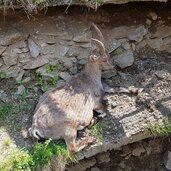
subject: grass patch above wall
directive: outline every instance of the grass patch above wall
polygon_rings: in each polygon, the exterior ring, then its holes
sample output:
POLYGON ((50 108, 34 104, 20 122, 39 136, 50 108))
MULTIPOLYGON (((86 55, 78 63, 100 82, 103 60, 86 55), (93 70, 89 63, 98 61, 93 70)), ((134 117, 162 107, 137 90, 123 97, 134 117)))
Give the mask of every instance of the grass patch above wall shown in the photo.
POLYGON ((69 162, 77 162, 76 158, 71 155, 68 150, 64 141, 60 140, 56 142, 55 142, 51 140, 48 140, 44 142, 46 143, 36 143, 33 149, 29 152, 28 150, 22 149, 15 149, 13 152, 5 161, 1 162, 0 163, 0 170, 3 171, 11 170, 16 171, 32 171, 43 170, 41 169, 45 166, 51 166, 52 160, 55 158, 57 158, 57 160, 62 158, 62 161, 59 162, 64 162, 64 164, 67 164, 69 162))
MULTIPOLYGON (((4 11, 4 15, 5 13, 6 8, 13 7, 11 8, 15 9, 15 6, 21 6, 27 13, 28 14, 36 11, 36 13, 38 8, 42 9, 40 8, 44 7, 42 8, 47 8, 48 6, 61 5, 68 5, 67 10, 69 6, 73 4, 81 4, 79 5, 85 4, 85 5, 90 7, 96 9, 105 2, 103 1, 105 0, 0 0, 0 7, 3 7, 4 11)), ((67 11, 66 9, 65 12, 67 11)))

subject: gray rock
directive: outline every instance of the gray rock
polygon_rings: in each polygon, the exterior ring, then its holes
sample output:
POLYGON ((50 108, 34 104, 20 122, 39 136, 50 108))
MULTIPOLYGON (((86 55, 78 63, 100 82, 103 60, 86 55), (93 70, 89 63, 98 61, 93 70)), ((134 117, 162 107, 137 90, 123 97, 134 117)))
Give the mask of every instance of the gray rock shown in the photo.
POLYGON ((60 58, 61 57, 65 56, 68 51, 69 51, 69 47, 63 46, 59 45, 61 46, 58 46, 57 50, 58 48, 58 52, 60 58))
POLYGON ((96 160, 93 156, 93 158, 89 158, 79 161, 79 163, 74 165, 70 165, 65 168, 69 171, 83 171, 95 165, 96 164, 96 160))
POLYGON ((126 26, 123 26, 119 27, 114 27, 111 31, 110 35, 115 39, 117 39, 126 38, 128 34, 129 31, 130 33, 130 28, 126 26))
POLYGON ((103 78, 107 79, 112 77, 116 75, 117 74, 116 70, 112 71, 106 71, 102 72, 102 78, 103 78))
POLYGON ((91 46, 91 43, 88 43, 80 45, 80 47, 85 48, 91 48, 92 44, 91 46))
POLYGON ((153 20, 157 20, 158 17, 156 13, 154 12, 149 12, 148 16, 153 20))
POLYGON ((69 57, 77 56, 81 53, 80 52, 79 46, 78 46, 75 45, 71 47, 68 52, 69 57))
POLYGON ((2 90, 0 90, 0 101, 6 102, 8 100, 8 96, 6 92, 2 90))
POLYGON ((27 63, 31 60, 33 60, 30 55, 30 53, 21 53, 23 54, 19 54, 19 58, 18 59, 20 63, 27 63))
POLYGON ((2 54, 6 49, 8 47, 4 46, 0 46, 0 55, 2 55, 2 54))
POLYGON ((26 83, 30 81, 31 79, 31 77, 27 77, 21 81, 24 83, 26 83))
POLYGON ((21 86, 18 86, 17 91, 15 94, 17 96, 24 94, 25 90, 26 90, 24 86, 23 85, 19 85, 21 86))
POLYGON ((89 57, 90 53, 88 50, 84 49, 82 49, 80 54, 79 54, 77 58, 80 59, 87 59, 89 57))
POLYGON ((41 46, 42 48, 41 53, 44 55, 50 54, 54 54, 56 49, 57 48, 53 45, 42 44, 41 46))
POLYGON ((148 20, 147 18, 146 23, 149 27, 150 26, 152 22, 149 18, 148 20))
POLYGON ((36 58, 35 60, 32 60, 26 64, 23 68, 26 69, 35 69, 40 67, 48 63, 50 61, 47 59, 42 57, 38 57, 40 58, 36 58))
POLYGON ((92 169, 91 167, 91 171, 99 171, 101 170, 97 167, 93 167, 92 169))
POLYGON ((152 35, 152 38, 165 38, 169 36, 171 36, 171 26, 162 26, 164 25, 161 26, 156 28, 156 32, 152 35))
POLYGON ((148 45, 152 48, 155 49, 160 50, 160 49, 163 44, 163 40, 160 38, 158 39, 152 39, 148 41, 148 45))
POLYGON ((65 83, 65 81, 60 79, 57 83, 57 88, 58 88, 64 85, 65 83))
POLYGON ((124 68, 131 66, 134 62, 134 56, 132 51, 130 50, 127 51, 115 56, 114 59, 114 63, 115 61, 116 65, 123 69, 124 68))
POLYGON ((114 39, 110 40, 107 42, 107 51, 110 53, 117 49, 121 44, 118 40, 114 39))
POLYGON ((15 47, 20 49, 25 48, 27 48, 28 45, 26 40, 21 40, 21 41, 14 43, 14 45, 15 47))
POLYGON ((60 72, 59 75, 59 77, 66 81, 68 81, 71 77, 71 75, 69 73, 65 72, 60 72))
POLYGON ((11 47, 8 47, 6 51, 2 54, 3 59, 5 64, 9 66, 16 65, 18 61, 18 49, 13 46, 9 46, 11 47))
POLYGON ((143 40, 137 44, 136 49, 136 51, 138 51, 142 49, 148 44, 149 40, 145 39, 143 40))
POLYGON ((71 68, 70 67, 70 71, 72 74, 76 74, 78 71, 77 67, 75 66, 71 68))
POLYGON ((17 66, 12 66, 10 67, 6 65, 4 65, 0 68, 0 72, 2 72, 6 73, 6 77, 8 78, 12 78, 17 77, 20 70, 21 69, 17 66))
POLYGON ((131 49, 131 47, 129 43, 128 42, 124 42, 123 41, 122 46, 125 50, 127 50, 131 49))
POLYGON ((142 153, 145 153, 146 150, 144 148, 142 144, 137 145, 133 150, 132 153, 133 156, 141 156, 142 153))
POLYGON ((23 71, 22 69, 19 74, 16 78, 16 82, 17 82, 21 81, 25 73, 24 69, 23 71))
POLYGON ((164 159, 163 159, 165 167, 167 168, 165 169, 171 170, 171 152, 169 151, 167 151, 164 155, 164 159))
POLYGON ((61 59, 61 60, 66 68, 69 69, 73 66, 73 62, 72 59, 64 57, 61 59))
POLYGON ((80 43, 86 43, 90 42, 91 34, 91 32, 84 32, 86 33, 81 33, 81 34, 75 37, 74 37, 73 41, 80 43))
POLYGON ((128 38, 129 40, 133 40, 139 42, 142 40, 144 35, 147 34, 147 29, 145 29, 145 28, 143 25, 138 27, 133 26, 129 27, 126 26, 116 27, 113 29, 112 28, 111 35, 112 37, 116 39, 128 38))
POLYGON ((13 44, 22 40, 25 40, 27 37, 28 36, 23 34, 23 33, 16 31, 18 32, 14 31, 16 32, 8 32, 0 41, 0 45, 7 46, 13 44))
POLYGON ((37 43, 34 43, 36 42, 31 39, 31 38, 29 39, 28 40, 28 46, 30 51, 30 55, 34 58, 38 57, 40 53, 41 50, 37 43))
POLYGON ((29 49, 27 47, 23 47, 25 48, 22 48, 22 52, 24 53, 29 52, 29 49))
POLYGON ((133 30, 128 34, 128 38, 129 40, 133 40, 137 42, 141 42, 143 39, 143 38, 147 33, 147 28, 146 30, 144 26, 139 26, 139 27, 133 30))
POLYGON ((97 155, 97 160, 98 164, 100 164, 106 162, 106 163, 110 161, 110 153, 108 152, 104 153, 102 153, 97 155))
POLYGON ((161 79, 165 78, 166 74, 166 72, 164 71, 158 71, 154 74, 160 79, 161 79))
POLYGON ((77 62, 81 65, 85 65, 86 64, 86 60, 85 59, 81 59, 77 62))

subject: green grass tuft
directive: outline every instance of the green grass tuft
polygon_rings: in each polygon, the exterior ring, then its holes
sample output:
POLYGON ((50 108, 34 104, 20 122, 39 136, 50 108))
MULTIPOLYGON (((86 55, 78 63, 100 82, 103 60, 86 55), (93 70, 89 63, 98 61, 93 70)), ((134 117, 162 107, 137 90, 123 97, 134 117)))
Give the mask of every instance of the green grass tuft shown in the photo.
POLYGON ((90 134, 95 137, 98 141, 99 142, 103 142, 104 141, 104 137, 103 137, 105 129, 106 129, 106 127, 103 123, 99 122, 97 124, 93 125, 91 129, 90 134))
POLYGON ((55 142, 49 139, 50 140, 45 141, 45 143, 36 143, 33 149, 32 149, 30 153, 28 150, 22 149, 15 149, 8 159, 5 162, 0 164, 0 170, 3 171, 9 170, 20 171, 33 171, 40 170, 45 166, 51 166, 51 163, 54 157, 58 158, 57 159, 62 157, 64 163, 66 164, 70 161, 73 162, 77 162, 76 158, 71 155, 67 148, 65 143, 61 140, 57 142, 55 142))
POLYGON ((0 105, 0 119, 2 119, 8 115, 12 110, 12 105, 11 104, 7 104, 3 103, 1 104, 0 105))
POLYGON ((166 119, 165 119, 162 124, 157 123, 153 125, 150 126, 149 129, 153 135, 162 136, 169 136, 167 135, 171 134, 171 124, 170 120, 166 119))

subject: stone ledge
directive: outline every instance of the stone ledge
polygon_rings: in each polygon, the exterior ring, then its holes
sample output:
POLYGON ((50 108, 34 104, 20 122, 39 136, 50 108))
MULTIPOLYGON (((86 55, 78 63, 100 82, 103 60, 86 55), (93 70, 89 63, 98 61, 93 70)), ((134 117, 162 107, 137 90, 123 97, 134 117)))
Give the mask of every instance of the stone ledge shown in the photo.
POLYGON ((106 95, 105 99, 107 104, 107 117, 102 119, 102 123, 107 126, 104 133, 104 142, 100 144, 95 144, 78 153, 77 156, 79 160, 91 157, 99 153, 108 151, 109 150, 115 150, 125 145, 143 140, 153 136, 148 129, 152 125, 157 123, 161 123, 169 116, 169 112, 164 115, 162 109, 161 111, 161 107, 162 106, 158 107, 158 103, 164 106, 167 105, 167 109, 171 109, 171 105, 168 105, 171 99, 171 97, 163 95, 159 97, 154 97, 157 98, 154 103, 151 96, 150 99, 146 99, 147 94, 143 92, 141 96, 133 96, 122 94, 106 95), (141 104, 137 106, 137 102, 141 99, 141 104), (147 106, 151 104, 151 107, 147 106), (146 100, 143 101, 144 97, 146 100))

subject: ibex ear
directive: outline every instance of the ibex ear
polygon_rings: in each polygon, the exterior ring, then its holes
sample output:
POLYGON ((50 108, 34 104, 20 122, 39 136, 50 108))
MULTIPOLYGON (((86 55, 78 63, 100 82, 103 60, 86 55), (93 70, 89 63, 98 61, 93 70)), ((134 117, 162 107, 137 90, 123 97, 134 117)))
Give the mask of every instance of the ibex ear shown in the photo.
POLYGON ((95 61, 99 59, 99 56, 94 55, 90 55, 89 59, 92 61, 95 61))

